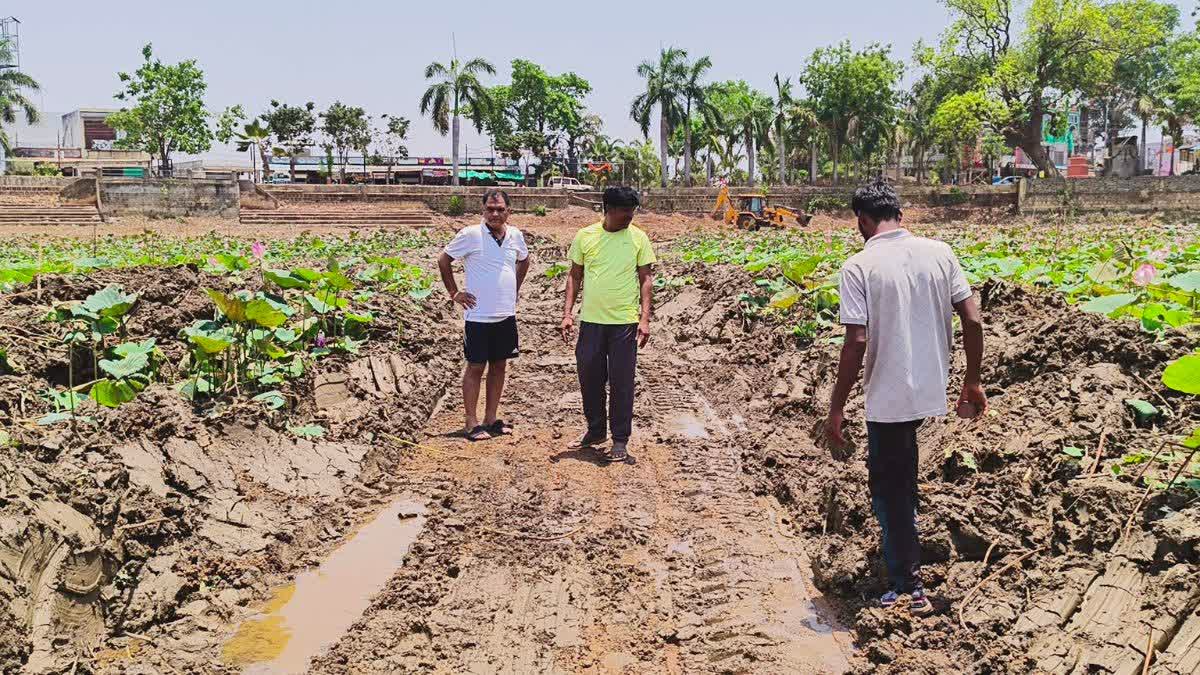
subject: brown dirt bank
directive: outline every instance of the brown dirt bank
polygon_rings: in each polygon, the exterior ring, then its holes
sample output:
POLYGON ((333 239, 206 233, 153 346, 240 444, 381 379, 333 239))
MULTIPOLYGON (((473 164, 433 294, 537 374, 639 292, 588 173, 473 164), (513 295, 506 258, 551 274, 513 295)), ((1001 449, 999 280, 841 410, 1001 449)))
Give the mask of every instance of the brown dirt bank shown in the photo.
MULTIPOLYGON (((1111 551, 1141 491, 1108 470, 1122 456, 1197 425, 1199 405, 1154 385, 1166 361, 1190 348, 1179 335, 1156 342, 1133 326, 1081 314, 1058 300, 995 284, 981 290, 988 333, 986 378, 995 411, 982 422, 930 421, 921 431, 925 574, 940 611, 927 619, 870 607, 883 587, 861 453, 846 463, 833 462, 808 436, 828 401, 837 346, 796 343, 786 328, 746 319, 736 299, 753 281, 741 268, 664 264, 664 274, 695 282, 658 293, 652 345, 641 354, 632 465, 601 466, 594 455, 564 449, 581 425, 572 353, 556 335, 562 281, 540 273, 562 250, 534 239, 539 254, 522 301, 522 355, 514 364, 502 414, 516 423, 515 436, 477 445, 458 439, 458 316, 434 299, 418 309, 409 300, 376 295, 374 336, 361 357, 327 361, 288 388, 287 418, 243 406, 199 411, 164 387, 153 387, 117 412, 98 411, 96 429, 76 434, 29 424, 47 408, 36 392, 61 378, 62 358, 36 344, 48 300, 74 298, 114 280, 145 294, 129 330, 170 345, 180 325, 204 309, 187 289, 221 282, 187 270, 109 272, 88 280, 45 280, 42 295, 0 298, 0 322, 32 333, 13 347, 26 373, 0 377, 0 419, 16 441, 0 452, 0 667, 89 672, 234 672, 220 661, 221 647, 294 572, 318 562, 398 494, 428 497, 427 524, 400 568, 348 632, 311 664, 311 672, 947 672, 1137 672, 1153 626, 1155 673, 1194 672, 1200 649, 1188 648, 1200 632, 1200 506, 1160 493, 1147 500, 1122 548, 1111 551), (1165 398, 1172 413, 1153 428, 1136 427, 1122 400, 1165 398), (1068 444, 1095 453, 1103 433, 1105 448, 1096 472, 1060 452, 1068 444), (286 426, 316 420, 328 429, 320 440, 294 439, 286 426), (964 599, 982 580, 1011 564, 1009 569, 964 599)), ((429 264, 433 250, 412 253, 429 264)))

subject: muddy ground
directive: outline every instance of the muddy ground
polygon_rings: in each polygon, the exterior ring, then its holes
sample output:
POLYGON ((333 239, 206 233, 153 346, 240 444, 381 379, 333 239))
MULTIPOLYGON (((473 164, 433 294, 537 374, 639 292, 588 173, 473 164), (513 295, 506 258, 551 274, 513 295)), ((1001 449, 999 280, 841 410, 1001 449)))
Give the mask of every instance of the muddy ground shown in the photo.
MULTIPOLYGON (((65 360, 44 344, 40 319, 52 300, 77 299, 113 281, 144 294, 129 331, 172 346, 178 329, 209 310, 195 288, 224 283, 191 270, 104 272, 87 279, 44 279, 40 294, 26 289, 0 298, 0 322, 25 373, 0 377, 0 418, 14 440, 0 454, 0 672, 252 672, 273 646, 237 641, 297 574, 320 563, 402 496, 424 500, 423 528, 399 567, 348 630, 310 663, 310 672, 583 672, 732 673, 909 672, 1048 673, 1141 672, 1148 638, 1155 648, 1151 673, 1191 673, 1200 666, 1200 505, 1156 493, 1139 508, 1128 536, 1120 535, 1142 492, 1108 470, 1121 456, 1196 427, 1200 406, 1157 385, 1164 363, 1192 348, 1183 335, 1155 342, 1136 328, 1077 312, 1060 301, 997 284, 978 289, 989 328, 985 374, 994 412, 983 421, 935 420, 921 428, 922 527, 926 578, 939 611, 927 619, 871 607, 884 586, 862 455, 836 462, 809 437, 828 400, 838 348, 831 343, 799 344, 781 327, 748 320, 735 299, 753 280, 739 268, 687 266, 667 258, 659 272, 695 282, 659 292, 652 344, 640 354, 633 462, 612 467, 566 445, 582 428, 572 351, 557 335, 562 283, 539 272, 562 255, 561 238, 534 238, 536 261, 520 305, 522 355, 513 365, 501 415, 515 423, 515 435, 472 445, 459 437, 460 319, 437 295, 423 302, 377 295, 372 339, 358 358, 336 357, 288 387, 286 412, 269 415, 248 404, 198 411, 164 385, 155 385, 118 411, 95 411, 97 428, 74 432, 32 424, 48 409, 36 392, 64 382, 65 360), (1140 429, 1123 403, 1127 397, 1153 400, 1170 413, 1155 426, 1140 429), (296 439, 286 427, 316 421, 328 431, 318 440, 296 439), (1062 454, 1064 444, 1088 450, 1085 463, 1062 454)), ((862 425, 860 393, 850 403, 853 424, 862 425)), ((550 227, 567 233, 586 213, 550 227)), ((434 250, 410 254, 429 266, 434 250)))

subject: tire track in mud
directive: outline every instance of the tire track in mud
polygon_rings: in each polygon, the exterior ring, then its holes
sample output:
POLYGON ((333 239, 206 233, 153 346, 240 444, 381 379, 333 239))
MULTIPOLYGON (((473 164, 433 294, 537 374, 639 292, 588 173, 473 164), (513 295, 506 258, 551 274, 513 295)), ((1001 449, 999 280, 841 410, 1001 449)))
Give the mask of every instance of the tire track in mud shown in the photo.
MULTIPOLYGON (((573 356, 556 336, 556 321, 522 321, 523 356, 512 368, 502 414, 516 420, 517 435, 472 445, 450 435, 461 425, 458 395, 452 394, 426 427, 429 438, 412 456, 407 479, 412 485, 448 485, 429 517, 431 526, 418 542, 417 552, 348 634, 314 664, 314 672, 658 672, 843 672, 848 666, 849 634, 827 623, 812 602, 811 570, 801 540, 784 531, 772 499, 755 496, 744 479, 737 422, 725 420, 699 392, 687 368, 664 344, 641 352, 632 463, 605 467, 593 453, 563 449, 582 424, 573 356)), ((523 309, 528 317, 553 316, 557 301, 544 296, 523 309)))

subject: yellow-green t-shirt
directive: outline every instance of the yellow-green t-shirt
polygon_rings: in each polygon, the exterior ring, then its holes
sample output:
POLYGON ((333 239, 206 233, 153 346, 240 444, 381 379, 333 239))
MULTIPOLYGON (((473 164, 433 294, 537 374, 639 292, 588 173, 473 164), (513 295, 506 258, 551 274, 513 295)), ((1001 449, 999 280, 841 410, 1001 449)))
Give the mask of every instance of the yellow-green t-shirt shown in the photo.
POLYGON ((640 293, 637 268, 655 263, 656 259, 648 236, 633 224, 619 232, 607 232, 599 222, 578 231, 568 252, 569 260, 584 267, 583 298, 580 320, 600 324, 634 324, 640 321, 640 293))

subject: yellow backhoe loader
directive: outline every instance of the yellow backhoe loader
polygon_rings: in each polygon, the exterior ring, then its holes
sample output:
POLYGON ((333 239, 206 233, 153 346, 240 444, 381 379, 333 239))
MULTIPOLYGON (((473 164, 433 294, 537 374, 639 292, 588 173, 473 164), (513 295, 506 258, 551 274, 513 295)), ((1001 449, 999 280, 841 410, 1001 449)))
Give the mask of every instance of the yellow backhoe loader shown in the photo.
POLYGON ((731 197, 728 186, 722 186, 711 214, 712 219, 724 220, 726 224, 733 225, 740 229, 755 230, 761 227, 786 227, 793 221, 802 226, 808 225, 813 215, 800 213, 785 207, 769 205, 767 197, 757 193, 738 194, 731 197))

